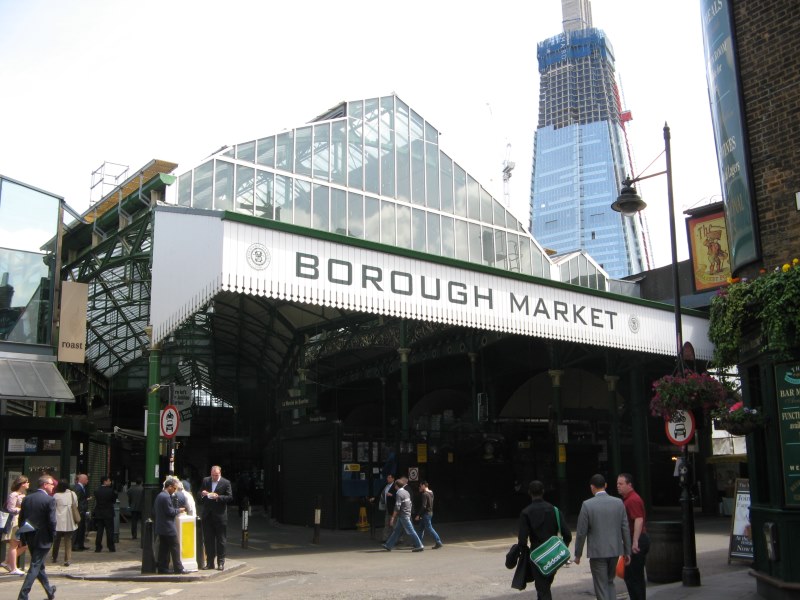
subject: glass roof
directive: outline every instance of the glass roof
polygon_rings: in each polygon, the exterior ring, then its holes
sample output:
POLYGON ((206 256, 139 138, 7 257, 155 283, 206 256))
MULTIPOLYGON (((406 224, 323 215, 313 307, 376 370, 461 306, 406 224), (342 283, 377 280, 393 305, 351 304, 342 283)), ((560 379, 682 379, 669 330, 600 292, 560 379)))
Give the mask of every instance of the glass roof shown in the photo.
POLYGON ((224 148, 178 177, 177 204, 186 207, 232 211, 437 255, 551 279, 551 261, 519 221, 473 177, 439 147, 439 131, 395 95, 341 103, 305 125, 274 135, 224 148))

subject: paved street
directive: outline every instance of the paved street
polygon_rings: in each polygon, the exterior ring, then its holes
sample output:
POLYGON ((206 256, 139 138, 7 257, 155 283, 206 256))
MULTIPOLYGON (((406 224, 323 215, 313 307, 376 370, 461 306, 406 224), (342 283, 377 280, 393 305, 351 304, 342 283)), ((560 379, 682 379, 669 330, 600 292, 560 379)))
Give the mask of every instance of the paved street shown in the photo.
MULTIPOLYGON (((70 567, 47 565, 60 600, 148 600, 173 596, 190 596, 195 599, 256 598, 293 599, 366 599, 391 597, 412 600, 457 598, 501 600, 536 596, 532 586, 522 593, 510 588, 512 572, 503 567, 505 553, 515 537, 516 520, 507 519, 464 523, 436 524, 446 546, 433 552, 427 542, 425 552, 412 554, 410 547, 402 546, 386 553, 368 532, 322 530, 319 545, 312 545, 313 529, 275 524, 262 516, 252 516, 248 550, 241 548, 239 521, 232 510, 227 567, 224 572, 202 571, 186 576, 141 576, 140 550, 123 529, 116 553, 77 552, 70 567)), ((727 600, 755 598, 755 580, 747 574, 749 564, 738 562, 727 565, 729 518, 697 518, 697 552, 703 587, 683 588, 680 583, 649 586, 649 596, 664 600, 679 598, 723 598, 727 600)), ((589 599, 594 597, 588 563, 564 567, 557 575, 553 593, 556 599, 589 599)), ((18 576, 0 575, 0 598, 14 598, 22 582, 18 576)), ((45 598, 38 582, 30 598, 45 598)), ((618 597, 626 598, 624 582, 618 582, 618 597)))

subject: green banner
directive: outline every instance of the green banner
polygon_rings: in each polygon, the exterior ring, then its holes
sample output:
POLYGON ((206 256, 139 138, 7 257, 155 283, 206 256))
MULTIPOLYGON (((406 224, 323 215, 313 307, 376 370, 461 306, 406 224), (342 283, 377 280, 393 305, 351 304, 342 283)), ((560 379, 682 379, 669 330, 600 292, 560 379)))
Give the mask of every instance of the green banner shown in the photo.
POLYGON ((776 365, 775 369, 776 377, 777 409, 780 430, 784 478, 785 500, 786 506, 800 507, 800 363, 796 362, 776 365))

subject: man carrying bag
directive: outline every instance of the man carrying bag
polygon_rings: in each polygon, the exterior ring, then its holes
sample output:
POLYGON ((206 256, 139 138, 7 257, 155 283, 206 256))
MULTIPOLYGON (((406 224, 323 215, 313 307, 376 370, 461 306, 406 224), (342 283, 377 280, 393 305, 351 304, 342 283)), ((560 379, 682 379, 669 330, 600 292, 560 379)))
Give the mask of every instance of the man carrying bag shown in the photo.
POLYGON ((550 589, 554 580, 557 562, 563 564, 569 556, 568 551, 565 559, 559 557, 545 570, 550 575, 545 575, 535 566, 528 554, 528 548, 537 549, 554 537, 562 536, 564 545, 569 545, 572 539, 571 532, 559 515, 557 508, 543 500, 544 486, 542 482, 534 480, 529 484, 529 494, 532 500, 530 505, 521 512, 519 520, 518 546, 519 552, 518 564, 511 587, 522 590, 526 588, 526 582, 534 581, 539 600, 552 600, 552 595, 550 589))

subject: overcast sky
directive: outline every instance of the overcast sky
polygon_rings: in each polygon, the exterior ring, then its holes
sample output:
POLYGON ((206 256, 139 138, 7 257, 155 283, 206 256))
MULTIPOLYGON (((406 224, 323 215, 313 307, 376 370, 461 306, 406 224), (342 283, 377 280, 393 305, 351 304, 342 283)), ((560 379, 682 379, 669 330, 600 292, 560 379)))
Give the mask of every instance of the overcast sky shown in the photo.
MULTIPOLYGON (((64 197, 69 205, 82 212, 89 206, 91 173, 105 161, 129 165, 132 172, 154 158, 177 162, 181 173, 218 148, 302 125, 339 102, 396 93, 442 133, 441 147, 499 199, 503 198, 501 170, 508 143, 516 166, 512 178, 510 210, 527 226, 533 139, 537 118, 539 81, 536 57, 537 43, 562 31, 560 0, 474 2, 434 0, 395 3, 355 0, 337 3, 309 0, 276 3, 259 1, 0 0, 0 173, 64 197)), ((681 210, 719 199, 719 183, 704 68, 699 1, 592 0, 594 26, 605 30, 614 48, 624 104, 633 113, 628 129, 637 175, 664 150, 662 127, 667 120, 672 130, 673 174, 681 258, 688 256, 681 210)), ((670 262, 664 176, 641 182, 657 267, 670 262)), ((663 156, 647 172, 664 170, 663 156)))

